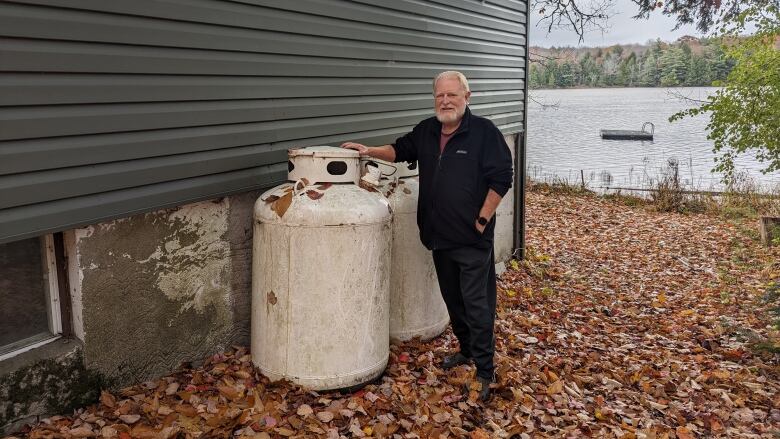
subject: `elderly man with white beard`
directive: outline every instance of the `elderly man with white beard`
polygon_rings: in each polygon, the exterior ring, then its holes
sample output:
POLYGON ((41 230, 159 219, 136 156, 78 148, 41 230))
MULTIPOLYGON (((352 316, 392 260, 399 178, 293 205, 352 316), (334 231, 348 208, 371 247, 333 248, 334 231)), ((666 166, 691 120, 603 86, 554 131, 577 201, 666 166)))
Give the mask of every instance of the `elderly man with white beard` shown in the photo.
POLYGON ((496 306, 496 282, 493 246, 496 208, 512 184, 512 161, 510 151, 500 131, 490 120, 472 114, 468 106, 471 94, 467 80, 461 72, 445 71, 434 78, 433 89, 435 116, 422 121, 412 131, 397 139, 393 144, 371 147, 352 142, 343 143, 342 147, 356 149, 361 155, 392 162, 418 162, 420 189, 417 218, 421 242, 432 252, 441 292, 449 313, 453 331, 459 341, 460 351, 444 357, 441 366, 447 369, 474 361, 480 400, 485 401, 490 397, 490 384, 494 382, 494 353, 495 347, 494 326, 496 306))

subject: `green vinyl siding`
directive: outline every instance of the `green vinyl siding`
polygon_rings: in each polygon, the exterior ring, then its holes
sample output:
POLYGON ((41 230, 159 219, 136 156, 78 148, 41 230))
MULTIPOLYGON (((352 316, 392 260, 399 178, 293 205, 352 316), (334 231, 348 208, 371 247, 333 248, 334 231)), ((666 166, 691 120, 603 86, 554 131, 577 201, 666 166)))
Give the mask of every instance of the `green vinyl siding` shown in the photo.
POLYGON ((494 1, 264 0, 226 1, 208 0, 35 0, 0 2, 0 243, 105 220, 272 185, 285 180, 287 148, 356 140, 372 144, 390 142, 432 113, 431 80, 439 71, 457 69, 469 76, 473 92, 471 107, 475 113, 491 118, 506 134, 523 130, 526 1, 494 1))

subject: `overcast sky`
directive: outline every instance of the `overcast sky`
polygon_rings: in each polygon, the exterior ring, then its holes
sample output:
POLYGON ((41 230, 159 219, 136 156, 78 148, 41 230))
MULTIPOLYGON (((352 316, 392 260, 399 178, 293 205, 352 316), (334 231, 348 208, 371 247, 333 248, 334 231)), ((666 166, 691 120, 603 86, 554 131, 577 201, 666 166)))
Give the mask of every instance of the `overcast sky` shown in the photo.
POLYGON ((609 22, 610 27, 603 34, 599 31, 594 31, 586 34, 584 42, 579 44, 578 37, 570 30, 554 30, 548 34, 545 24, 537 25, 540 17, 534 10, 531 15, 530 45, 544 47, 559 46, 608 46, 616 44, 644 43, 651 39, 660 38, 665 41, 673 41, 684 35, 703 36, 698 33, 693 25, 685 26, 673 32, 675 21, 673 17, 664 16, 659 13, 653 13, 648 20, 630 18, 637 13, 637 6, 629 0, 613 0, 615 5, 613 9, 613 15, 609 22))

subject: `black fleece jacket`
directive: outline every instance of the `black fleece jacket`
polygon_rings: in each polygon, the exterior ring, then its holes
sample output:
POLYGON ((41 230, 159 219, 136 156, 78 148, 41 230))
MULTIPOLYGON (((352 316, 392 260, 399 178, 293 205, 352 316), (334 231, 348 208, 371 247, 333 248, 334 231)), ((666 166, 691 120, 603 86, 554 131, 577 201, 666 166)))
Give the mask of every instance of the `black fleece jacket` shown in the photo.
POLYGON ((422 243, 431 250, 470 246, 488 247, 492 245, 495 226, 495 215, 490 221, 481 235, 474 225, 490 188, 503 197, 512 185, 512 162, 510 150, 498 128, 488 119, 473 115, 467 107, 460 125, 445 147, 444 152, 440 155, 439 143, 442 124, 434 117, 422 121, 409 133, 397 139, 393 146, 396 153, 396 162, 418 160, 420 188, 418 203, 417 219, 422 243))

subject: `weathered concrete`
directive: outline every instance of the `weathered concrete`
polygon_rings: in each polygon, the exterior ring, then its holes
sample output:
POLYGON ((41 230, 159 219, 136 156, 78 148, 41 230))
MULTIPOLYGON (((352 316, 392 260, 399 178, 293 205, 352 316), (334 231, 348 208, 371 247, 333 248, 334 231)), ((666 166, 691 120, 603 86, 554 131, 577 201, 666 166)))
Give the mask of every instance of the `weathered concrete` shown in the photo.
POLYGON ((252 207, 259 193, 252 192, 126 218, 75 230, 69 240, 70 247, 72 296, 81 298, 81 306, 74 306, 74 323, 83 322, 83 329, 74 331, 84 340, 84 356, 87 366, 114 380, 117 385, 133 383, 170 372, 182 362, 197 360, 235 344, 248 344, 250 305, 252 222, 252 207))
POLYGON ((59 340, 4 361, 0 365, 0 436, 14 432, 27 423, 35 422, 41 417, 57 413, 68 413, 74 408, 95 402, 103 386, 110 385, 99 374, 85 369, 82 354, 81 344, 75 341, 59 340))
MULTIPOLYGON (((505 261, 511 259, 513 248, 513 218, 515 210, 514 201, 514 191, 518 190, 515 184, 503 198, 496 212, 496 222, 494 246, 495 256, 496 262, 505 261)), ((516 148, 514 141, 514 135, 506 135, 505 139, 511 150, 514 164, 514 159, 516 148)))

